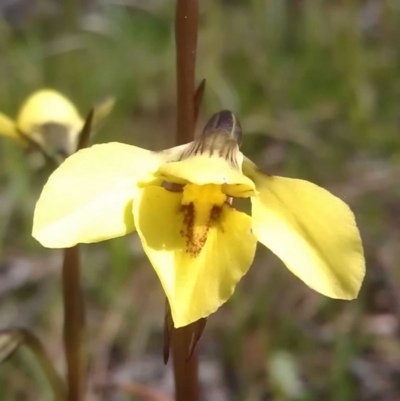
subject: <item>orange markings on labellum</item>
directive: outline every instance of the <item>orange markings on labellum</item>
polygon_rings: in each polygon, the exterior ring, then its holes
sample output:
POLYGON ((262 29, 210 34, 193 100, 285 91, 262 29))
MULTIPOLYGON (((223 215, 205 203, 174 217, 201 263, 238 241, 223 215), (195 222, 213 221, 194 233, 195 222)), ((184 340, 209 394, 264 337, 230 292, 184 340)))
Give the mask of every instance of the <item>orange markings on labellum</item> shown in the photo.
POLYGON ((206 243, 209 230, 218 221, 223 209, 219 206, 212 205, 206 219, 200 214, 196 213, 196 207, 194 203, 190 203, 187 205, 182 205, 180 210, 183 214, 183 226, 180 233, 186 240, 186 252, 194 258, 198 257, 203 248, 206 243))

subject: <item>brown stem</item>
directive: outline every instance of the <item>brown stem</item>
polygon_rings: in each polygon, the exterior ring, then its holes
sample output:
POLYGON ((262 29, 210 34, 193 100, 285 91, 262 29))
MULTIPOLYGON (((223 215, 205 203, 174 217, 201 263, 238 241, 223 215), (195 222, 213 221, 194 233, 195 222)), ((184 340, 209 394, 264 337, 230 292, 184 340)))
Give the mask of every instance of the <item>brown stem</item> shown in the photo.
POLYGON ((190 349, 192 341, 192 330, 191 325, 172 330, 171 346, 173 357, 173 363, 175 382, 175 393, 176 401, 199 401, 198 369, 198 357, 196 348, 193 352, 192 356, 188 359, 188 350, 190 349))
POLYGON ((84 347, 85 327, 84 304, 83 296, 80 284, 80 267, 79 248, 76 246, 64 250, 64 257, 62 271, 63 290, 64 312, 64 343, 67 365, 67 397, 68 401, 83 401, 85 396, 86 386, 86 352, 84 347))
MULTIPOLYGON (((67 365, 67 393, 68 401, 84 401, 87 382, 87 358, 85 346, 85 308, 83 295, 80 282, 80 267, 79 246, 64 249, 64 256, 62 270, 63 293, 64 315, 64 343, 67 365)), ((89 142, 94 112, 93 108, 88 114, 81 132, 78 139, 77 151, 88 146, 89 142)))
MULTIPOLYGON (((186 361, 189 361, 192 357, 196 349, 198 343, 204 331, 207 322, 207 318, 202 318, 197 321, 189 325, 186 329, 188 338, 190 337, 186 350, 186 361)), ((167 365, 169 358, 169 353, 171 345, 173 334, 175 330, 170 307, 168 300, 166 299, 165 309, 164 324, 164 347, 163 351, 164 355, 164 364, 167 365)))
MULTIPOLYGON (((176 41, 177 81, 177 125, 176 144, 180 145, 192 141, 194 137, 195 124, 202 95, 202 86, 196 97, 195 92, 195 70, 199 16, 199 9, 198 0, 177 0, 175 28, 176 41)), ((193 331, 196 327, 194 322, 194 326, 190 325, 179 329, 172 329, 171 338, 171 344, 173 359, 176 401, 199 401, 198 370, 198 359, 197 352, 193 347, 193 331), (191 354, 189 350, 193 350, 193 354, 188 358, 191 354)))
POLYGON ((195 68, 197 45, 199 10, 198 0, 177 0, 175 29, 176 41, 177 79, 177 145, 192 141, 194 135, 195 105, 194 107, 195 75, 195 68))

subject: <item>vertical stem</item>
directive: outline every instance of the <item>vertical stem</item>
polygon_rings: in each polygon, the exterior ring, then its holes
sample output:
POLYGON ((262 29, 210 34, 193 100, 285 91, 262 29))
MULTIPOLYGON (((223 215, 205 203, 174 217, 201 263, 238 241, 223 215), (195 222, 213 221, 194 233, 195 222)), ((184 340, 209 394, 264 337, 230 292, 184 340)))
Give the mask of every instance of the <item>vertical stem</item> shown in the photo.
POLYGON ((192 141, 194 134, 194 125, 195 113, 194 104, 195 82, 195 68, 197 45, 199 10, 198 0, 177 0, 175 29, 176 41, 177 81, 177 145, 192 141))
POLYGON ((176 401, 199 401, 198 369, 198 359, 197 350, 195 349, 192 356, 188 360, 188 350, 191 345, 192 334, 190 325, 177 329, 173 329, 171 341, 171 345, 173 357, 173 363, 175 382, 175 395, 176 401))
MULTIPOLYGON (((64 256, 62 270, 63 293, 64 315, 64 343, 67 365, 67 396, 68 401, 83 401, 85 396, 87 377, 87 358, 85 346, 85 308, 83 295, 80 282, 80 267, 79 246, 64 249, 64 256)), ((94 110, 92 109, 88 114, 78 140, 77 151, 88 146, 90 139, 94 110)))
POLYGON ((64 343, 67 365, 67 397, 68 401, 83 401, 86 389, 86 355, 84 346, 85 328, 84 303, 83 296, 80 284, 80 269, 79 248, 76 246, 64 250, 64 257, 62 271, 63 290, 64 312, 64 343))
MULTIPOLYGON (((176 139, 177 145, 192 141, 194 137, 195 121, 197 110, 195 110, 195 65, 196 59, 199 11, 198 0, 177 0, 175 28, 176 42, 177 80, 177 134, 176 139)), ((171 343, 175 381, 175 391, 176 401, 199 401, 198 373, 198 358, 196 349, 189 359, 189 351, 192 345, 192 329, 190 325, 185 327, 172 330, 171 343)))

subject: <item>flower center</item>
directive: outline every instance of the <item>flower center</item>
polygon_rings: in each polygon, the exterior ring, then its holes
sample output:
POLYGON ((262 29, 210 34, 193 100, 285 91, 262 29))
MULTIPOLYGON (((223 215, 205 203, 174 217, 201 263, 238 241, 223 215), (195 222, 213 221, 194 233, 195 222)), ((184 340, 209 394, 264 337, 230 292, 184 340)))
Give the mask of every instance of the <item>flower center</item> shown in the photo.
POLYGON ((181 235, 186 238, 186 252, 190 254, 194 258, 198 256, 206 242, 208 233, 211 227, 217 223, 223 208, 228 198, 222 191, 221 185, 210 184, 204 185, 186 184, 183 189, 182 204, 180 211, 183 213, 183 226, 181 231, 181 235))
POLYGON ((187 205, 191 203, 195 203, 204 208, 209 208, 210 205, 214 205, 221 206, 227 200, 227 195, 222 192, 221 185, 211 184, 202 185, 190 184, 186 184, 183 189, 183 193, 182 204, 187 205))

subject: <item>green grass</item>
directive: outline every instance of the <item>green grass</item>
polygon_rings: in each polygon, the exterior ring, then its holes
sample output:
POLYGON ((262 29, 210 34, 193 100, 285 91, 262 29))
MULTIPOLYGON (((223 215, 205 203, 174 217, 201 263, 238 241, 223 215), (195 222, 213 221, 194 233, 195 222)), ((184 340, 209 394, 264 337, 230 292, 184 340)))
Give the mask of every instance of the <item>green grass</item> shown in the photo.
MULTIPOLYGON (((294 400, 369 401, 373 390, 384 400, 395 400, 400 394, 395 385, 400 347, 390 323, 396 312, 387 278, 397 290, 400 284, 398 266, 400 235, 399 121, 400 101, 400 8, 397 0, 381 1, 371 17, 376 23, 365 27, 372 2, 306 0, 302 2, 277 0, 227 1, 202 1, 197 70, 197 79, 208 79, 199 130, 211 114, 226 107, 235 112, 243 125, 245 153, 271 173, 309 179, 332 190, 351 204, 362 232, 368 263, 367 278, 358 302, 331 301, 315 293, 286 271, 281 262, 261 248, 255 263, 229 303, 211 317, 201 344, 206 355, 210 348, 220 367, 231 373, 232 400, 294 400), (292 396, 293 381, 300 381, 303 390, 292 396), (378 329, 389 327, 388 334, 378 334, 378 329), (379 323, 371 318, 387 318, 379 323)), ((109 95, 116 96, 117 106, 96 137, 95 142, 122 141, 158 150, 173 145, 175 102, 175 68, 173 28, 174 2, 165 0, 146 11, 109 5, 74 36, 62 33, 63 17, 28 16, 21 30, 0 21, 0 110, 14 117, 22 100, 33 90, 49 85, 67 94, 85 114, 94 103, 109 95)), ((97 375, 103 372, 101 350, 111 352, 112 367, 117 369, 129 361, 137 363, 145 355, 162 355, 163 294, 155 276, 134 236, 84 248, 84 286, 87 297, 90 347, 97 375)), ((22 256, 44 270, 43 277, 22 283, 14 290, 0 295, 0 326, 20 322, 18 317, 27 312, 29 325, 41 336, 59 368, 63 368, 61 346, 61 308, 59 271, 43 261, 50 254, 30 237, 33 207, 45 180, 45 173, 32 170, 30 159, 15 145, 0 137, 0 256, 5 262, 22 256)), ((0 399, 5 400, 50 400, 48 389, 19 357, 0 366, 0 399)), ((0 282, 10 278, 0 275, 0 282)))

